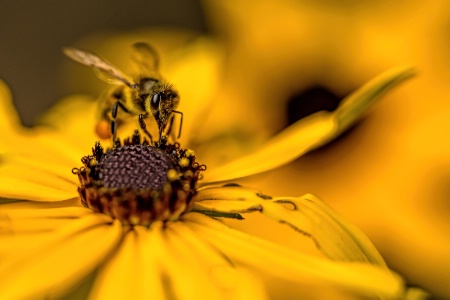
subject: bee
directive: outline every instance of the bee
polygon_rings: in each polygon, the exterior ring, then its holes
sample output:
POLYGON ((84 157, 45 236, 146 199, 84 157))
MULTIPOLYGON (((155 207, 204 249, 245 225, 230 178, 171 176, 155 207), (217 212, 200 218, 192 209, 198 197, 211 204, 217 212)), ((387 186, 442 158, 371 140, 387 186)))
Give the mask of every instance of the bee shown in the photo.
POLYGON ((158 71, 159 63, 159 59, 155 49, 146 43, 139 42, 132 45, 132 61, 138 66, 140 73, 134 78, 130 78, 109 62, 94 53, 73 48, 64 48, 63 51, 68 57, 84 65, 91 67, 99 78, 111 84, 118 85, 105 94, 105 98, 101 106, 101 117, 96 127, 96 131, 100 138, 105 138, 112 137, 112 145, 115 145, 118 123, 118 109, 132 116, 137 116, 141 130, 149 137, 153 145, 153 140, 152 136, 146 127, 145 119, 151 114, 156 121, 159 131, 159 143, 166 141, 168 137, 164 134, 170 135, 174 118, 174 113, 180 115, 180 125, 178 133, 178 139, 181 135, 181 129, 183 117, 182 112, 175 110, 179 103, 180 99, 178 92, 174 89, 172 85, 162 80, 158 71))

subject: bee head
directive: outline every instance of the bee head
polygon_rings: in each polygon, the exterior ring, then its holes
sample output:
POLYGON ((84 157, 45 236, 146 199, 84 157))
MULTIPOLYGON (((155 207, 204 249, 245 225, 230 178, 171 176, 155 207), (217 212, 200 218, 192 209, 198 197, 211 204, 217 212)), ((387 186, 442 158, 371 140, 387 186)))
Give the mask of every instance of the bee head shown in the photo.
POLYGON ((176 107, 179 101, 179 97, 177 92, 171 89, 166 88, 161 91, 153 93, 149 98, 150 106, 151 111, 154 117, 158 122, 159 126, 164 125, 171 114, 173 109, 176 107))

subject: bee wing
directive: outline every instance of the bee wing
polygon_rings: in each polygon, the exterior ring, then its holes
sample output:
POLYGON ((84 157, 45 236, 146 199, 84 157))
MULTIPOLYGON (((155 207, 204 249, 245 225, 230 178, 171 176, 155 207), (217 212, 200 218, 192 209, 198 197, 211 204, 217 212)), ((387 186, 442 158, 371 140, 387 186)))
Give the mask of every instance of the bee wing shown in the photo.
POLYGON ((129 78, 113 65, 107 61, 100 57, 94 53, 81 50, 73 48, 63 48, 64 54, 70 58, 82 64, 93 68, 97 76, 101 79, 109 83, 117 83, 117 81, 121 82, 125 84, 130 87, 134 87, 135 85, 129 78))
POLYGON ((159 66, 159 57, 156 51, 153 47, 146 43, 142 42, 138 42, 132 45, 131 59, 136 65, 139 69, 139 73, 150 77, 154 77, 156 73, 157 74, 159 66))

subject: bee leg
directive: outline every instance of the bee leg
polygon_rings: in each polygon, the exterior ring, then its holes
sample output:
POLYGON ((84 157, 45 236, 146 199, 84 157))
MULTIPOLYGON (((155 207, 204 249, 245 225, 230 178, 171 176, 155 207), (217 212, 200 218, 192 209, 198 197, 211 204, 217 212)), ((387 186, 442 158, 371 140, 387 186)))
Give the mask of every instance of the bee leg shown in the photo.
POLYGON ((173 110, 172 112, 175 113, 180 114, 181 117, 180 122, 178 137, 177 136, 178 140, 181 136, 181 132, 183 119, 183 114, 182 112, 173 110))
POLYGON ((170 136, 170 135, 172 131, 174 119, 174 118, 173 114, 170 120, 170 121, 166 127, 168 129, 164 130, 166 131, 166 135, 169 136, 170 136))
POLYGON ((141 114, 140 113, 138 117, 139 119, 139 123, 140 127, 149 138, 152 145, 153 143, 153 141, 152 136, 148 130, 146 129, 146 125, 144 119, 145 119, 147 115, 141 114))
POLYGON ((130 113, 129 112, 120 101, 116 101, 112 107, 111 109, 111 113, 112 117, 111 124, 112 144, 114 148, 116 138, 117 130, 117 124, 116 119, 119 106, 124 112, 130 113))

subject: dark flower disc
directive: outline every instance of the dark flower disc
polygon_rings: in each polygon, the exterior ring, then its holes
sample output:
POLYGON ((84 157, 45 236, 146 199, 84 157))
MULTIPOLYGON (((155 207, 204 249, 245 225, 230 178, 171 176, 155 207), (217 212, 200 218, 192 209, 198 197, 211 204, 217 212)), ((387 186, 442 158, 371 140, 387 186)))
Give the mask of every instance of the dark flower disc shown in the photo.
POLYGON ((167 180, 167 173, 169 169, 177 169, 176 162, 172 157, 163 151, 157 148, 139 144, 140 145, 131 145, 115 148, 103 155, 98 165, 100 171, 101 179, 104 183, 104 186, 109 188, 120 187, 126 187, 138 189, 143 189, 147 188, 160 189, 167 180))
POLYGON ((136 131, 132 137, 124 140, 123 145, 116 143, 115 147, 105 152, 99 142, 95 144, 92 155, 84 156, 82 162, 84 166, 73 169, 73 173, 77 174, 81 183, 78 189, 83 205, 97 212, 106 214, 121 221, 125 225, 142 225, 147 226, 157 219, 165 221, 176 219, 184 212, 188 211, 192 205, 192 198, 196 192, 196 184, 201 172, 207 168, 203 165, 199 165, 195 160, 194 151, 186 149, 181 149, 178 143, 170 144, 166 143, 151 145, 145 140, 141 141, 140 134, 136 131))

